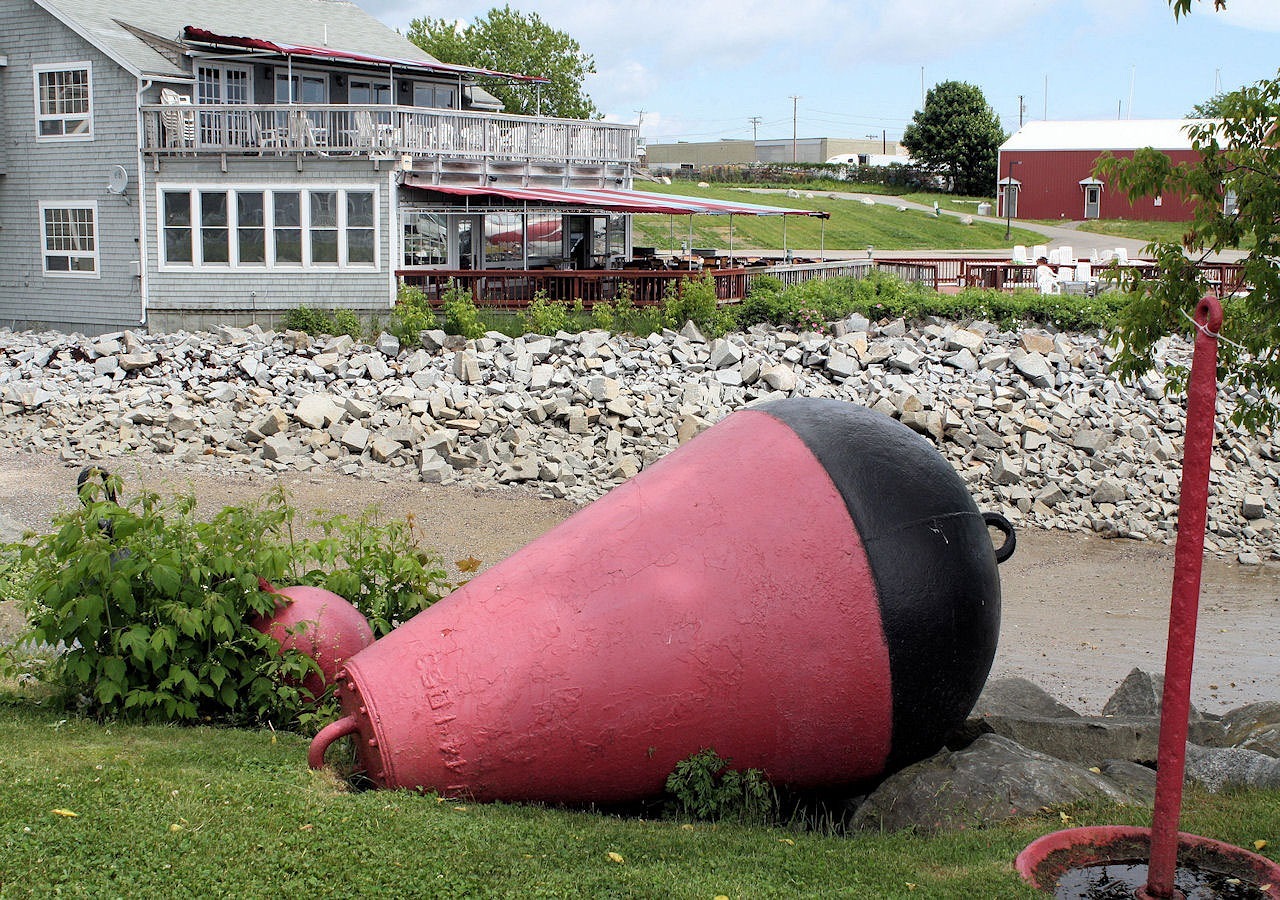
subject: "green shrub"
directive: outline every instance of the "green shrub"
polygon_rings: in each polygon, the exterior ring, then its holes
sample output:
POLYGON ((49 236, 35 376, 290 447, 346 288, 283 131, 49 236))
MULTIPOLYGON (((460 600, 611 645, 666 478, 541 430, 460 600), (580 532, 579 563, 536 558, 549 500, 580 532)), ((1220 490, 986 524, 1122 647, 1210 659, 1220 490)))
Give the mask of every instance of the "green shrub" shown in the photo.
POLYGON ((333 312, 333 335, 347 335, 356 340, 362 339, 364 332, 364 327, 359 317, 354 311, 347 309, 338 309, 333 312))
POLYGON ((733 314, 726 314, 719 305, 714 278, 707 274, 670 283, 663 305, 663 313, 668 325, 678 329, 690 320, 707 336, 717 337, 724 334, 734 323, 733 314))
POLYGON ((364 328, 359 316, 353 310, 339 309, 332 312, 303 305, 289 310, 282 319, 282 325, 284 329, 304 332, 312 336, 346 334, 358 340, 363 336, 364 328))
POLYGON ((480 315, 470 290, 451 279, 442 295, 441 310, 444 320, 444 328, 448 333, 460 335, 471 340, 483 336, 485 329, 480 320, 480 315))
POLYGON ((397 301, 391 315, 391 321, 388 329, 400 342, 402 346, 416 346, 419 342, 423 331, 436 327, 436 317, 424 292, 417 287, 401 283, 397 292, 397 301))
POLYGON ((723 759, 710 747, 679 762, 666 780, 665 787, 681 813, 700 820, 719 821, 727 820, 753 824, 764 824, 775 818, 778 806, 777 794, 759 769, 738 771, 728 767, 730 760, 723 759))
MULTIPOLYGON (((524 312, 519 316, 526 332, 548 335, 553 335, 570 327, 570 315, 568 302, 549 299, 544 291, 539 290, 534 295, 524 312)), ((581 309, 581 301, 578 301, 578 308, 581 309)))
POLYGON ((56 532, 22 544, 21 559, 40 566, 23 603, 30 629, 26 637, 40 645, 66 647, 50 664, 47 675, 96 714, 146 720, 302 724, 316 716, 300 683, 315 663, 296 651, 277 653, 277 642, 251 627, 253 616, 273 611, 275 600, 259 589, 259 577, 278 585, 311 584, 334 590, 362 609, 377 636, 436 600, 443 584, 444 571, 415 545, 411 522, 380 526, 369 514, 352 523, 338 516, 321 523, 321 538, 296 540, 291 532, 295 514, 279 487, 245 507, 227 507, 207 522, 196 519, 193 494, 162 501, 155 493, 142 492, 125 506, 111 500, 120 483, 113 476, 104 486, 90 483, 82 490, 84 505, 55 519, 56 532))

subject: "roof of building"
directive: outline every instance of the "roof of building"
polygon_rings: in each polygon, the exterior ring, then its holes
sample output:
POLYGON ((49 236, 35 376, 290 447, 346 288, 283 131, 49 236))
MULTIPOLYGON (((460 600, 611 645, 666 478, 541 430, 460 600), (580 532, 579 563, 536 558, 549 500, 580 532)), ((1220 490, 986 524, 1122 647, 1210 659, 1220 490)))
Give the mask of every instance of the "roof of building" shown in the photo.
POLYGON ((1202 123, 1207 120, 1185 119, 1131 119, 1125 120, 1048 121, 1035 121, 1026 123, 999 148, 1003 151, 1083 150, 1132 150, 1147 147, 1163 150, 1191 149, 1191 142, 1186 130, 1188 126, 1202 123))
POLYGON ((163 42, 179 42, 187 26, 223 35, 246 35, 283 44, 338 48, 349 53, 424 63, 438 62, 431 56, 349 0, 211 0, 197 4, 160 0, 35 0, 42 8, 66 23, 127 70, 141 77, 190 79, 191 75, 138 33, 157 36, 163 42))

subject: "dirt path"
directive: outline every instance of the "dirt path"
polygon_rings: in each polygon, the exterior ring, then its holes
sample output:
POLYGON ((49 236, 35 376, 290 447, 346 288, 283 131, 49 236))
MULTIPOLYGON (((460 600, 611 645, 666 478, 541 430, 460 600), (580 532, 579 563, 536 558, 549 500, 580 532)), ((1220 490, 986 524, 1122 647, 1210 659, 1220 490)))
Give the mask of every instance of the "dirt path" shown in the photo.
MULTIPOLYGON (((1029 529, 1019 533, 1017 553, 1001 567, 1003 598, 1002 633, 993 675, 1025 675, 1082 712, 1097 712, 1123 676, 1136 665, 1150 671, 1162 671, 1173 558, 1172 547, 1029 529)), ((385 480, 307 473, 283 476, 285 486, 298 508, 355 514, 372 504, 393 517, 412 511, 425 532, 424 543, 450 562, 472 555, 491 566, 570 515, 575 507, 565 502, 544 500, 525 490, 487 490, 422 484, 405 475, 385 480)), ((1192 701, 1206 711, 1220 712, 1254 700, 1280 698, 1280 565, 1243 567, 1208 558, 1205 564, 1192 701)), ((0 514, 23 527, 47 530, 52 514, 72 503, 78 466, 62 464, 55 455, 23 454, 0 457, 0 514)), ((110 464, 135 489, 139 482, 160 492, 193 491, 209 512, 259 496, 272 484, 268 478, 230 469, 165 468, 139 458, 110 464)), ((15 629, 15 612, 0 605, 0 636, 15 629)))

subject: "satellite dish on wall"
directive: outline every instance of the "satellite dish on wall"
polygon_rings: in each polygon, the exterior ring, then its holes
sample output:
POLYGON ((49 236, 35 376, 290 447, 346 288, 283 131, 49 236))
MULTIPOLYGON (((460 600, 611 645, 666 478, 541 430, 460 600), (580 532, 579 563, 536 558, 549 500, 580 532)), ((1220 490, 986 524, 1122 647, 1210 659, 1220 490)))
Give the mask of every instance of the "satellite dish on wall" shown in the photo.
POLYGON ((111 193, 120 195, 124 194, 128 184, 128 172, 123 166, 117 165, 110 170, 107 186, 107 190, 111 193))

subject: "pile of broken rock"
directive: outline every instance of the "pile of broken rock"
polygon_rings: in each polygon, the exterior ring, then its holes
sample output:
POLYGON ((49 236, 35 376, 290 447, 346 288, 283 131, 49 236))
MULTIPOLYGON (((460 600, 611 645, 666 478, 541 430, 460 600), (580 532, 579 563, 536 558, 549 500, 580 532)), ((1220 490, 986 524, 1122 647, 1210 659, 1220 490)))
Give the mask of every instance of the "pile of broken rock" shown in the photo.
MULTIPOLYGON (((343 337, 315 339, 301 333, 225 327, 203 333, 71 335, 0 330, 0 448, 51 450, 76 463, 130 454, 169 463, 237 467, 260 473, 324 470, 355 477, 408 478, 473 485, 525 484, 548 496, 590 502, 737 408, 794 395, 841 399, 882 411, 928 437, 961 475, 981 508, 1002 512, 1016 524, 1169 542, 1175 531, 1185 410, 1178 397, 1164 394, 1167 367, 1189 362, 1190 345, 1176 336, 1161 345, 1155 370, 1133 385, 1119 382, 1107 370, 1114 354, 1102 334, 1000 329, 984 321, 871 322, 855 314, 815 334, 762 326, 709 341, 691 325, 642 337, 595 331, 512 337, 497 332, 469 341, 431 329, 412 347, 385 333, 368 345, 343 337)), ((1252 435, 1224 424, 1213 458, 1207 550, 1249 565, 1277 557, 1280 513, 1280 440, 1272 432, 1252 435)), ((1237 398, 1222 394, 1224 417, 1237 398)))

